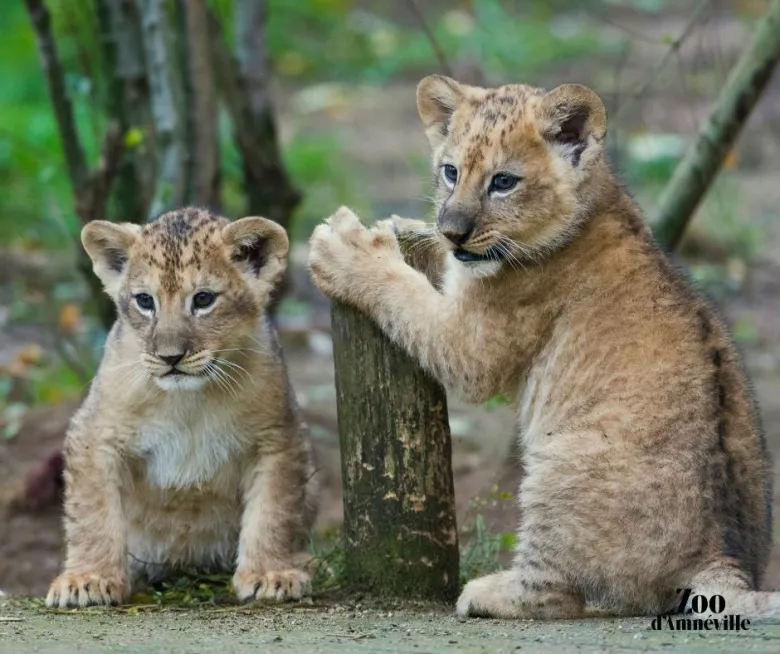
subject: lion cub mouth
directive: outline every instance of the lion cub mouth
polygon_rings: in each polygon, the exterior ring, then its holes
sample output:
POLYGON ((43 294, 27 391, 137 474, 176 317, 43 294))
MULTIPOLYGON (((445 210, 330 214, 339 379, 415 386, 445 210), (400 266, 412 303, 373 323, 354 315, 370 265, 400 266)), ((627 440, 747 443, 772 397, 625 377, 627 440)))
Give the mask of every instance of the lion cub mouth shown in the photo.
POLYGON ((467 263, 490 261, 500 261, 504 258, 499 248, 494 246, 487 249, 483 254, 479 254, 460 248, 453 251, 455 258, 462 262, 467 263))

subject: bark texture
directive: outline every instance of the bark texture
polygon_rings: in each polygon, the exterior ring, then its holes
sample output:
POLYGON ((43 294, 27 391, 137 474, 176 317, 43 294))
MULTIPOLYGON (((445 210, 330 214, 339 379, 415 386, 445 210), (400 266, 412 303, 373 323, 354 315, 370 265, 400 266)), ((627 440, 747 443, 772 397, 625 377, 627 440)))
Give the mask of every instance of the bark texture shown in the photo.
POLYGON ((183 151, 182 144, 183 132, 176 106, 175 93, 177 78, 170 51, 168 21, 162 0, 139 0, 139 7, 141 11, 143 40, 154 124, 154 136, 157 153, 157 183, 148 217, 153 218, 183 203, 183 151))
POLYGON ((300 200, 299 194, 292 184, 286 172, 279 145, 271 97, 270 70, 266 46, 267 0, 235 0, 235 27, 237 75, 236 83, 242 92, 238 94, 241 100, 232 110, 244 166, 244 185, 248 200, 249 215, 263 215, 289 229, 292 213, 300 200), (236 114, 240 114, 242 118, 236 120, 236 114))
MULTIPOLYGON (((270 71, 265 44, 265 31, 267 15, 266 0, 235 0, 235 55, 231 53, 224 40, 219 22, 211 12, 209 19, 217 84, 233 123, 238 147, 241 154, 248 215, 264 216, 278 223, 289 231, 293 213, 300 200, 300 195, 293 185, 286 171, 281 152, 271 98, 270 71)), ((280 300, 291 287, 291 273, 289 267, 277 288, 269 311, 274 312, 280 300)))
POLYGON ((178 7, 182 26, 179 36, 182 57, 181 64, 184 91, 183 96, 182 111, 187 147, 187 156, 185 164, 185 203, 208 207, 216 211, 220 211, 220 157, 218 135, 218 108, 207 10, 204 0, 179 0, 178 7))
POLYGON ((334 302, 332 320, 338 412, 344 491, 344 528, 347 582, 379 594, 403 597, 411 596, 450 602, 456 598, 459 590, 459 555, 451 459, 451 445, 445 390, 399 348, 389 341, 372 321, 353 308, 334 302))

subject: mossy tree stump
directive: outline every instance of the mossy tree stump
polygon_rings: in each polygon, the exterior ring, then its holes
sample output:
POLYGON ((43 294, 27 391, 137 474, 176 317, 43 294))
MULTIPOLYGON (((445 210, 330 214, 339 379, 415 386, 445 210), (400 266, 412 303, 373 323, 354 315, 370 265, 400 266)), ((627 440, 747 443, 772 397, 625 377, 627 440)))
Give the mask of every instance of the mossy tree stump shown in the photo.
POLYGON ((445 390, 404 352, 386 338, 373 321, 349 306, 333 303, 332 323, 344 498, 345 574, 350 585, 383 595, 453 601, 459 592, 459 555, 451 458, 451 444, 445 390))

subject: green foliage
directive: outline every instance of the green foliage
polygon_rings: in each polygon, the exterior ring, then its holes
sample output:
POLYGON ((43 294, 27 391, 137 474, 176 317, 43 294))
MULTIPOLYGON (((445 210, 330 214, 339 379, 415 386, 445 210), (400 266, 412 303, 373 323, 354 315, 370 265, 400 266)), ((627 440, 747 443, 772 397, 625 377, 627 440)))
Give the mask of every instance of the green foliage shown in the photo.
POLYGON ((737 182, 733 176, 722 174, 706 197, 697 219, 697 230, 705 232, 711 240, 718 244, 731 255, 746 260, 752 259, 758 251, 763 241, 763 232, 757 225, 751 224, 745 220, 744 207, 737 182))
POLYGON ((660 187, 670 179, 687 145, 687 140, 676 134, 649 134, 645 133, 633 136, 629 140, 627 150, 627 158, 625 174, 632 185, 660 187))
POLYGON ((509 404, 510 400, 508 396, 504 394, 500 394, 493 397, 483 404, 483 407, 488 410, 491 410, 509 404))
MULTIPOLYGON (((71 191, 64 165, 60 141, 36 51, 35 39, 22 3, 8 3, 3 12, 3 20, 0 24, 0 79, 0 111, 3 121, 0 131, 0 184, 4 188, 0 198, 0 242, 19 240, 57 250, 70 243, 69 239, 63 239, 63 230, 72 237, 78 234, 79 224, 74 214, 71 191)), ((79 64, 95 54, 88 54, 86 30, 68 36, 74 17, 69 13, 86 3, 67 3, 63 1, 52 3, 54 25, 66 30, 59 51, 67 72, 66 82, 73 100, 76 117, 90 160, 96 159, 101 120, 94 106, 95 89, 91 79, 79 72, 79 64), (67 8, 61 14, 57 8, 67 8)))
MULTIPOLYGON (((0 242, 18 241, 51 249, 66 249, 76 244, 80 224, 75 215, 59 137, 36 50, 35 39, 22 3, 11 3, 4 10, 0 33, 0 109, 4 118, 0 133, 0 182, 5 190, 0 197, 0 220, 0 242)), ((344 82, 382 84, 399 76, 416 76, 439 68, 430 43, 417 24, 400 24, 394 3, 375 3, 370 11, 354 0, 269 0, 268 49, 279 76, 304 81, 334 79, 344 82)), ((458 8, 443 12, 426 10, 430 25, 450 61, 479 61, 489 77, 506 78, 531 74, 547 63, 576 56, 597 47, 593 37, 576 25, 550 19, 550 11, 540 11, 536 2, 524 14, 502 0, 474 0, 472 13, 458 8)), ((93 2, 49 1, 55 35, 79 129, 89 163, 95 164, 104 128, 108 90, 100 32, 93 2)), ((332 137, 306 137, 295 138, 286 148, 285 159, 305 197, 294 232, 296 239, 308 235, 312 222, 322 218, 324 208, 344 203, 361 205, 360 177, 342 161, 338 140, 332 137)), ((222 139, 224 196, 227 213, 238 215, 243 209, 242 173, 229 126, 223 118, 222 139)), ((233 42, 234 0, 209 0, 209 5, 221 23, 228 42, 233 42)), ((129 146, 138 146, 139 131, 128 134, 129 146)))
MULTIPOLYGON (((352 81, 380 84, 400 75, 418 75, 440 68, 429 40, 417 25, 402 25, 384 15, 392 4, 386 3, 385 12, 370 12, 352 0, 303 0, 293 3, 282 0, 269 0, 269 50, 279 73, 284 76, 352 81)), ((537 72, 540 66, 575 57, 598 47, 595 37, 574 21, 554 23, 513 9, 513 3, 496 0, 473 0, 473 15, 459 8, 442 13, 430 11, 430 26, 449 61, 465 60, 478 62, 488 76, 498 79, 515 78, 537 72)))
POLYGON ((299 134, 284 147, 283 158, 288 171, 295 185, 303 194, 303 199, 296 212, 292 232, 292 238, 299 241, 306 240, 311 233, 315 225, 319 223, 327 213, 341 205, 349 205, 359 213, 364 206, 365 202, 358 189, 359 173, 346 163, 339 140, 333 136, 299 134))
POLYGON ((460 555, 461 582, 465 583, 471 579, 501 570, 500 555, 505 552, 510 552, 514 550, 516 543, 516 536, 514 532, 494 533, 487 528, 482 514, 478 514, 475 519, 473 527, 463 530, 465 537, 461 536, 462 543, 460 555))

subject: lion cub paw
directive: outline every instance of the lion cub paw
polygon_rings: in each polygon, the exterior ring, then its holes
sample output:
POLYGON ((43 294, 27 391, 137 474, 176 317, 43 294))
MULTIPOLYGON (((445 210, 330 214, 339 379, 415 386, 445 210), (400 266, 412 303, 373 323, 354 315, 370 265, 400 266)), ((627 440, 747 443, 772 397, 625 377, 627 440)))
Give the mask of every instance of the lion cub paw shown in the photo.
POLYGON ((433 231, 431 224, 421 220, 404 218, 394 214, 389 218, 379 220, 375 223, 373 228, 379 227, 386 228, 390 230, 399 236, 405 236, 411 234, 426 234, 433 231))
POLYGON ((126 583, 118 577, 106 577, 90 573, 64 573, 55 579, 51 585, 45 601, 46 606, 50 608, 69 608, 108 605, 118 605, 124 601, 126 594, 126 583))
POLYGON ((311 594, 310 579, 309 575, 301 570, 293 569, 278 571, 271 571, 263 574, 241 573, 236 573, 233 580, 235 591, 239 599, 243 601, 250 601, 260 599, 274 599, 280 601, 299 600, 303 597, 311 594))

